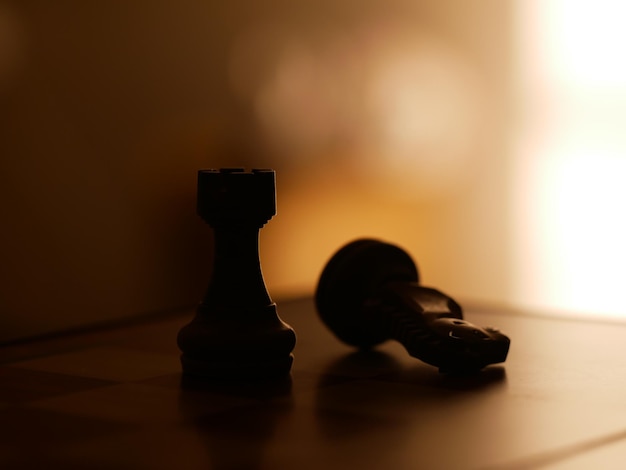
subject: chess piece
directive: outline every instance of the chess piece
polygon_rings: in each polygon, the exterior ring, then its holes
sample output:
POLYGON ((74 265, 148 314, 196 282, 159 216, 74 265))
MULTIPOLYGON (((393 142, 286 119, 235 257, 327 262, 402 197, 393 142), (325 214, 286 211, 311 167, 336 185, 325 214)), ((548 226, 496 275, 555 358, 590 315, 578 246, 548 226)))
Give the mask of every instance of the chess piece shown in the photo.
POLYGON ((397 246, 370 239, 361 239, 348 244, 338 251, 330 260, 324 269, 320 278, 315 297, 317 309, 321 319, 340 340, 362 349, 368 349, 388 339, 395 339, 402 344, 410 355, 439 368, 441 372, 465 373, 477 371, 490 364, 505 362, 511 340, 494 328, 480 328, 464 320, 461 306, 451 298, 437 290, 419 285, 419 274, 416 266, 408 254, 397 246))
POLYGON ((281 321, 265 286, 258 253, 260 228, 276 214, 275 171, 269 170, 222 169, 218 170, 202 170, 198 172, 197 213, 214 229, 214 269, 207 292, 192 321, 180 330, 178 337, 182 367, 185 374, 220 379, 234 379, 239 380, 272 378, 288 375, 293 359, 291 352, 295 345, 295 334, 289 325, 281 321))

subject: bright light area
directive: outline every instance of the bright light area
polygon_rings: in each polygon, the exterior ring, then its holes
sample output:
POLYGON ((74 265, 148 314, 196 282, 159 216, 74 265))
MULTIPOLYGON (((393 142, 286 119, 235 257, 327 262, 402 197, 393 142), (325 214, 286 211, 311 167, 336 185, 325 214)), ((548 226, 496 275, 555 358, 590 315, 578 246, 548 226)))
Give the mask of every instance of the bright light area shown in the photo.
POLYGON ((626 199, 626 63, 623 59, 623 46, 626 42, 626 30, 623 26, 626 4, 619 1, 525 0, 518 2, 518 32, 521 62, 519 70, 522 98, 519 103, 522 122, 513 170, 514 210, 512 216, 514 234, 515 269, 514 297, 517 304, 527 307, 582 314, 626 317, 626 297, 623 293, 626 261, 626 220, 624 206, 626 199))

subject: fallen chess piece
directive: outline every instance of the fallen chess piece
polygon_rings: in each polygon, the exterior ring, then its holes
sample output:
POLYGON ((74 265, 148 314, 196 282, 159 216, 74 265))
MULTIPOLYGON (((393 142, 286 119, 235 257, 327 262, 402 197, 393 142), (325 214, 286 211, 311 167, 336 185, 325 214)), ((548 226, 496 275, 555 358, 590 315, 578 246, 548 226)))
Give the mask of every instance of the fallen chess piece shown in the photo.
POLYGON ((494 328, 480 328, 464 320, 461 307, 456 301, 437 290, 419 285, 419 275, 416 265, 405 251, 396 246, 372 239, 362 239, 351 242, 339 250, 330 260, 322 272, 315 295, 316 306, 321 319, 339 339, 346 343, 362 349, 368 349, 389 339, 400 341, 410 355, 438 368, 441 372, 462 374, 475 372, 488 365, 504 362, 508 354, 510 339, 494 328))
POLYGON ((230 380, 265 379, 281 377, 289 374, 293 360, 292 352, 296 340, 294 330, 278 317, 275 304, 267 292, 261 269, 258 250, 259 229, 276 214, 275 171, 269 170, 219 169, 198 171, 197 213, 214 229, 214 260, 212 277, 207 292, 192 321, 181 329, 178 335, 178 345, 182 352, 181 361, 184 374, 230 380))

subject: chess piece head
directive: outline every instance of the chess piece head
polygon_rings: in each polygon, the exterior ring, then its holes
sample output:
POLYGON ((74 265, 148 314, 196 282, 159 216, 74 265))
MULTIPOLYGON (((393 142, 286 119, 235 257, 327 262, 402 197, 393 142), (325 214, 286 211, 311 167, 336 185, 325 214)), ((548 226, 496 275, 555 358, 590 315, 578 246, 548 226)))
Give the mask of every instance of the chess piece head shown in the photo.
POLYGON ((381 288, 389 281, 412 282, 419 282, 419 272, 414 262, 406 252, 396 246, 371 239, 360 239, 346 245, 336 252, 325 267, 320 277, 315 296, 317 311, 324 324, 343 342, 361 348, 368 348, 389 339, 388 331, 377 324, 378 319, 370 314, 369 305, 373 302, 381 288))
POLYGON ((276 214, 275 171, 270 169, 254 169, 246 172, 243 168, 223 168, 218 170, 212 169, 198 171, 197 198, 197 213, 206 223, 213 227, 220 226, 246 225, 260 228, 276 214))

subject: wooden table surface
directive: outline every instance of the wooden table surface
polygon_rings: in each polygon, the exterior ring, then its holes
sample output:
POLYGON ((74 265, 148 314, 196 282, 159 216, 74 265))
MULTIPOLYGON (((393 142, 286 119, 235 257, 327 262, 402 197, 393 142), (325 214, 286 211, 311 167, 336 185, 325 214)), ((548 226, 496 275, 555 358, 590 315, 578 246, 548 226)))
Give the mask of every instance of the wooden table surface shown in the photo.
POLYGON ((158 317, 144 322, 0 348, 0 468, 125 469, 427 469, 626 468, 626 325, 506 313, 466 311, 466 319, 481 326, 497 326, 512 338, 508 361, 502 366, 491 366, 474 377, 450 377, 408 356, 401 346, 390 341, 372 353, 357 353, 337 341, 318 320, 310 299, 279 303, 279 315, 296 330, 298 337, 291 380, 261 385, 219 385, 182 379, 175 339, 179 328, 190 320, 191 312, 158 317))

